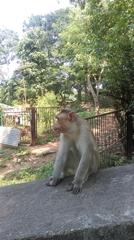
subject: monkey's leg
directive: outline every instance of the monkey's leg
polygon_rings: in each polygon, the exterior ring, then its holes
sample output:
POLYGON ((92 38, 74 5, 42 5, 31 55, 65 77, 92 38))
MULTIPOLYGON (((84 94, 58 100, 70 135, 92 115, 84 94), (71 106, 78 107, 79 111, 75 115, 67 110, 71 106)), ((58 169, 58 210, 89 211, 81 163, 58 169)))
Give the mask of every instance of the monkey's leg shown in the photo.
POLYGON ((70 184, 68 189, 67 190, 67 191, 71 191, 75 194, 79 193, 82 189, 82 186, 84 182, 86 182, 89 176, 96 174, 96 173, 98 169, 98 155, 96 151, 94 151, 93 154, 89 155, 88 161, 85 155, 85 158, 83 155, 84 160, 84 162, 82 158, 80 161, 80 163, 78 167, 77 171, 75 175, 74 181, 70 184))
POLYGON ((99 159, 98 152, 96 151, 94 151, 93 156, 92 164, 91 169, 92 167, 92 173, 95 174, 97 173, 99 166, 99 159))
POLYGON ((90 151, 85 151, 82 155, 82 156, 79 163, 76 173, 74 177, 74 179, 72 183, 72 186, 71 191, 75 194, 79 193, 80 192, 81 192, 83 184, 87 179, 88 177, 91 173, 89 170, 91 166, 90 167, 91 163, 91 160, 92 154, 88 152, 90 151))

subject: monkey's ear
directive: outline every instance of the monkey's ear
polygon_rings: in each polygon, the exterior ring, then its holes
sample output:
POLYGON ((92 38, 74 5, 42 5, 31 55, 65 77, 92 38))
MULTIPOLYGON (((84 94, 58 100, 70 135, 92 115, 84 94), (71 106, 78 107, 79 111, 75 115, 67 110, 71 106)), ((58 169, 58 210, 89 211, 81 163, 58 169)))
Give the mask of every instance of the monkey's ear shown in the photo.
POLYGON ((69 121, 72 121, 76 119, 76 115, 75 112, 70 112, 69 111, 68 116, 69 121))

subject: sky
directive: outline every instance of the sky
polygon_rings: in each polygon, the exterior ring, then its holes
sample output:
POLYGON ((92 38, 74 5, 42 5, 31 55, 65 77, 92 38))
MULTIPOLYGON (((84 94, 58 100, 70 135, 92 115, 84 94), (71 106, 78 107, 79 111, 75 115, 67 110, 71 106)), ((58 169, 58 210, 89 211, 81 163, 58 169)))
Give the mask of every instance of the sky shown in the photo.
POLYGON ((23 21, 25 20, 33 14, 34 15, 40 14, 43 15, 47 14, 61 8, 65 8, 65 7, 69 6, 69 0, 0 0, 0 28, 2 27, 11 29, 18 32, 18 33, 21 32, 22 28, 23 21))

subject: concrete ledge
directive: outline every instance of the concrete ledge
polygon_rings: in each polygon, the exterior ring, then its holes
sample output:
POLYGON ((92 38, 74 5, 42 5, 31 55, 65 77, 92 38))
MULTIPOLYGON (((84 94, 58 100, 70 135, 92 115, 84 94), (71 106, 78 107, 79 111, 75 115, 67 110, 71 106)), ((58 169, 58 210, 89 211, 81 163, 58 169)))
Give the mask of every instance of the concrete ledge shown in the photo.
POLYGON ((85 186, 81 194, 77 195, 74 195, 66 190, 69 178, 55 188, 47 187, 45 185, 45 181, 36 181, 31 183, 14 186, 0 188, 0 240, 71 240, 134 240, 134 164, 124 166, 102 170, 101 169, 97 176, 90 179, 85 186))

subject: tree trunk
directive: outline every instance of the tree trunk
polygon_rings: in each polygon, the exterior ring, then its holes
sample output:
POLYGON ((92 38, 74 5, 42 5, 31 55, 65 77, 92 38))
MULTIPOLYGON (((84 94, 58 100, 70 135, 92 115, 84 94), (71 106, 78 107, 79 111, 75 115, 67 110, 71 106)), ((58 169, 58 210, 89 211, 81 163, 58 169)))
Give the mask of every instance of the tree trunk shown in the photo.
POLYGON ((80 88, 76 91, 78 91, 78 95, 77 96, 78 102, 81 102, 82 97, 81 96, 81 88, 80 88))
POLYGON ((87 100, 88 92, 87 85, 87 81, 85 81, 84 86, 84 101, 86 104, 87 100))
POLYGON ((88 90, 92 95, 94 103, 95 111, 98 115, 99 113, 99 103, 98 94, 96 94, 91 82, 89 73, 87 76, 87 88, 88 90))

